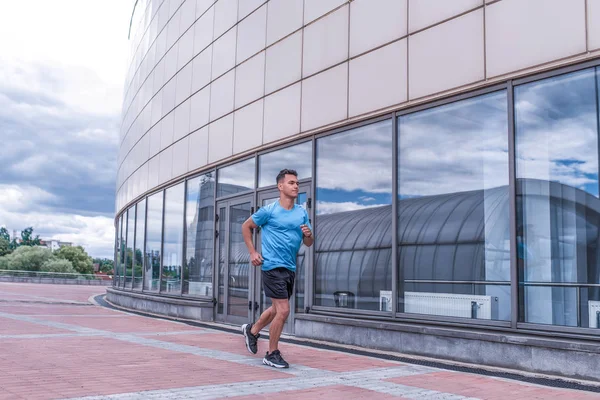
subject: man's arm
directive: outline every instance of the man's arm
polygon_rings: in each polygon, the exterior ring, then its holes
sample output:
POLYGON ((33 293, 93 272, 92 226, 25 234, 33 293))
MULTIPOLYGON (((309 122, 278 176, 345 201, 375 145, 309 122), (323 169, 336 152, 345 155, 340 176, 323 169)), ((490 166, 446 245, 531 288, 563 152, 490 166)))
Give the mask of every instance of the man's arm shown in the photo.
POLYGON ((310 247, 314 242, 314 238, 311 229, 306 225, 302 225, 303 239, 303 243, 308 247, 310 247))
POLYGON ((242 234, 246 245, 250 254, 250 260, 254 266, 258 266, 262 264, 263 259, 261 255, 256 250, 252 241, 252 229, 256 229, 258 227, 251 217, 243 223, 242 228, 242 234))

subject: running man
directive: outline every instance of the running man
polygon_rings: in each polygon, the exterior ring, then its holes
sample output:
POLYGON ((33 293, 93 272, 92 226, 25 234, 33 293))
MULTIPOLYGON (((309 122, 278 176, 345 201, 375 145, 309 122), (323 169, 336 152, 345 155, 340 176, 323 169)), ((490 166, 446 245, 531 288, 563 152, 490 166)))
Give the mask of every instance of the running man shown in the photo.
POLYGON ((262 279, 265 295, 272 299, 272 306, 265 310, 255 324, 243 324, 242 329, 247 349, 253 354, 257 354, 257 341, 261 330, 270 324, 269 333, 269 350, 263 359, 263 364, 278 368, 288 368, 289 364, 284 360, 278 348, 279 339, 290 310, 289 300, 293 293, 295 277, 297 254, 303 242, 307 246, 311 246, 314 241, 312 229, 307 212, 304 208, 296 204, 299 191, 299 185, 296 171, 284 168, 276 177, 277 184, 280 194, 279 200, 266 206, 262 207, 243 224, 242 231, 245 243, 249 250, 251 262, 255 266, 262 266, 262 279), (252 229, 261 227, 261 243, 262 255, 257 252, 252 241, 252 229))

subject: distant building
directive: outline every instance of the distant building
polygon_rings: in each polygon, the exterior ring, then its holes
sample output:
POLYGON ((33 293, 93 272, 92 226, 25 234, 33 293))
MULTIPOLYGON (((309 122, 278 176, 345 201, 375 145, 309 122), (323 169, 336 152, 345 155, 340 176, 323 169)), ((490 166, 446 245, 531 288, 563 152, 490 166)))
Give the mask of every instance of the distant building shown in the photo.
POLYGON ((70 242, 64 242, 59 240, 53 239, 49 240, 41 240, 40 242, 41 246, 45 246, 53 251, 55 251, 63 247, 71 247, 73 244, 70 242))

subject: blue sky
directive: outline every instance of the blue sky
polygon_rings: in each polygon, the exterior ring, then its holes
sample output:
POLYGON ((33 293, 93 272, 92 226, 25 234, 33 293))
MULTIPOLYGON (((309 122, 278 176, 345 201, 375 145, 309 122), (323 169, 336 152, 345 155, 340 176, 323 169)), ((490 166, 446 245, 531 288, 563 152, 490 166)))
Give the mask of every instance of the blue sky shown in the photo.
POLYGON ((121 106, 129 43, 127 35, 133 0, 108 0, 101 2, 89 0, 21 0, 3 3, 0 19, 0 67, 0 162, 2 166, 0 177, 0 225, 18 232, 29 225, 44 239, 56 238, 84 246, 91 256, 112 257, 114 232, 113 227, 114 201, 121 106))

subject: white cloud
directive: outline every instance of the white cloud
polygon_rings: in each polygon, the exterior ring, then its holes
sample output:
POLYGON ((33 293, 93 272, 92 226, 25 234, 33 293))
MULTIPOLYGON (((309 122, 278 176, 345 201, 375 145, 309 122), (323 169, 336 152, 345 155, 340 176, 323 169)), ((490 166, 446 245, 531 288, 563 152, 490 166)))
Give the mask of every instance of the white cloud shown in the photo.
POLYGON ((14 212, 0 211, 0 219, 5 227, 11 232, 16 229, 18 235, 22 229, 30 226, 34 228, 34 234, 45 240, 56 239, 82 246, 90 256, 112 258, 114 246, 114 230, 112 218, 101 216, 90 217, 78 215, 42 212, 14 212))
POLYGON ((97 257, 105 257, 112 258, 114 243, 114 235, 113 218, 104 215, 92 216, 53 212, 51 208, 43 204, 59 201, 58 197, 42 189, 28 185, 0 185, 0 225, 5 227, 11 232, 16 229, 18 235, 21 230, 30 226, 34 228, 34 235, 38 235, 43 239, 57 239, 83 246, 90 255, 97 257))
MULTIPOLYGON (((45 202, 53 202, 57 200, 57 196, 42 189, 28 185, 4 185, 0 184, 0 212, 13 212, 26 210, 30 205, 31 199, 35 199, 35 201, 40 203, 45 202)), ((4 220, 0 218, 0 222, 4 220)))
POLYGON ((127 38, 134 0, 108 0, 100 2, 77 0, 22 0, 2 2, 0 24, 0 46, 0 161, 4 167, 0 179, 0 225, 19 231, 29 226, 44 239, 59 239, 83 245, 91 255, 112 257, 114 234, 113 222, 116 161, 123 90, 130 43, 127 38))
MULTIPOLYGON (((25 64, 36 63, 54 67, 54 73, 60 75, 65 74, 69 76, 69 84, 59 95, 67 104, 93 112, 119 113, 121 105, 122 87, 126 69, 128 46, 127 37, 130 17, 134 2, 121 0, 108 0, 99 2, 76 0, 21 0, 4 2, 0 16, 0 37, 14 39, 0 41, 0 53, 6 62, 21 61, 25 64)), ((28 81, 22 80, 17 85, 28 85, 28 81)), ((42 86, 52 86, 51 79, 42 86)))
POLYGON ((378 204, 364 205, 354 202, 333 202, 317 201, 317 214, 332 214, 342 212, 359 210, 363 209, 380 207, 385 206, 389 206, 389 204, 378 204))

